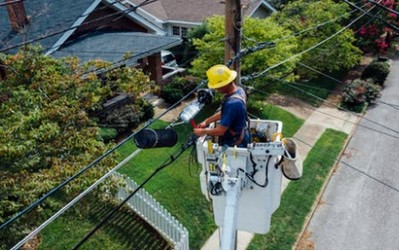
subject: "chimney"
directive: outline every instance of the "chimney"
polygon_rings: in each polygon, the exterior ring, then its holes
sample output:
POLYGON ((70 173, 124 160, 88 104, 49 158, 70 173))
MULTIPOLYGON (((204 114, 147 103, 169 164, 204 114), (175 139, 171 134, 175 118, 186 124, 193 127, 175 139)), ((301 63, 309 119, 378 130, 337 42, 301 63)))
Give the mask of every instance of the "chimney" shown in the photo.
POLYGON ((4 0, 7 4, 7 8, 11 25, 13 30, 17 32, 26 25, 29 21, 27 16, 26 13, 24 5, 23 0, 4 0))

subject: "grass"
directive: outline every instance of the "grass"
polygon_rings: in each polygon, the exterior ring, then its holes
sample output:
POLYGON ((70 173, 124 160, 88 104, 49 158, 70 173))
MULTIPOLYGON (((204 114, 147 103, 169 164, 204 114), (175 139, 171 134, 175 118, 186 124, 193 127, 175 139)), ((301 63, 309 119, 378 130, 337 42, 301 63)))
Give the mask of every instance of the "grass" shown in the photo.
POLYGON ((337 131, 331 129, 327 129, 309 153, 304 163, 304 172, 303 176, 299 181, 291 182, 283 193, 279 209, 273 214, 269 233, 262 235, 256 235, 247 249, 264 249, 278 250, 282 249, 287 250, 292 248, 304 224, 306 216, 309 214, 313 204, 327 176, 340 152, 343 147, 347 134, 337 131))
MULTIPOLYGON (((86 242, 79 249, 102 250, 120 250, 133 249, 137 250, 144 249, 148 250, 155 249, 171 249, 170 244, 166 241, 150 226, 130 209, 124 206, 86 242)), ((71 249, 101 220, 116 206, 114 205, 95 202, 86 208, 87 210, 71 211, 57 219, 44 229, 41 234, 41 242, 37 249, 46 250, 67 250, 71 249), (88 215, 82 215, 88 212, 88 215), (83 211, 87 212, 82 214, 83 211)))

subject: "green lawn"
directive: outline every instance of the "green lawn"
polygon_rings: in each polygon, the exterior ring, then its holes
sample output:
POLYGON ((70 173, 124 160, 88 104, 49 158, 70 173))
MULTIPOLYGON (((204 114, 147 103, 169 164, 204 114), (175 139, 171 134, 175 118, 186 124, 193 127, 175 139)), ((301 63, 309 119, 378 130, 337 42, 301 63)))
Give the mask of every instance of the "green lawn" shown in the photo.
POLYGON ((331 129, 327 129, 309 153, 304 163, 304 170, 303 177, 298 181, 291 182, 283 193, 279 209, 273 214, 269 233, 262 235, 256 235, 247 249, 267 249, 278 250, 283 249, 287 250, 292 248, 303 225, 306 217, 310 212, 312 206, 327 176, 334 164, 336 159, 344 145, 347 134, 337 131, 331 129))
MULTIPOLYGON (((160 236, 154 229, 127 207, 123 207, 78 249, 103 250, 121 250, 132 249, 137 250, 168 249, 172 249, 171 245, 160 236)), ((83 239, 86 234, 117 205, 114 205, 95 202, 85 205, 83 210, 75 211, 72 209, 57 219, 41 231, 41 242, 37 249, 44 250, 70 250, 83 239)))

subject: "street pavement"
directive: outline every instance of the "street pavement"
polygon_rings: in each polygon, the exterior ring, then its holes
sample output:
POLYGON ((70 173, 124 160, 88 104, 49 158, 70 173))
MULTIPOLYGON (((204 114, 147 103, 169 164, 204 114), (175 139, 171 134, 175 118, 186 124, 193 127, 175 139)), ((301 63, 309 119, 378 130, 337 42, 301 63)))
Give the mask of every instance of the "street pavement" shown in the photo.
POLYGON ((329 182, 318 206, 305 231, 305 235, 313 244, 315 249, 399 249, 399 150, 399 58, 392 61, 390 73, 386 81, 386 86, 382 92, 382 96, 378 101, 394 104, 390 106, 381 102, 369 109, 357 128, 344 153, 336 171, 329 182), (373 124, 366 119, 375 121, 387 127, 387 128, 373 124), (371 130, 364 127, 374 128, 376 131, 371 130))

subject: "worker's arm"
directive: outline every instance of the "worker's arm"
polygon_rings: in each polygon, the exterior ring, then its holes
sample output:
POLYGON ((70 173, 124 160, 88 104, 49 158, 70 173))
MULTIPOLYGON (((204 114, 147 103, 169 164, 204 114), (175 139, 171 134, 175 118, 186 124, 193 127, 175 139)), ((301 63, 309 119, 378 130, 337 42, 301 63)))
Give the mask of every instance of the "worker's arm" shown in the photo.
POLYGON ((228 127, 223 126, 219 124, 214 128, 194 128, 194 134, 198 136, 210 135, 211 136, 223 136, 228 129, 228 127))
POLYGON ((221 111, 220 111, 216 113, 210 117, 209 117, 199 124, 198 125, 199 128, 204 128, 208 126, 208 125, 221 119, 221 111))

